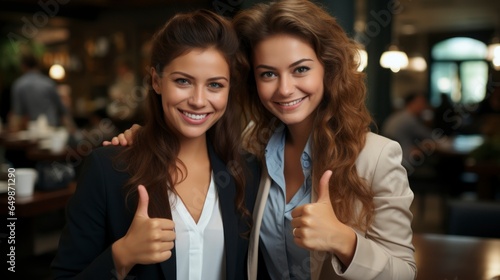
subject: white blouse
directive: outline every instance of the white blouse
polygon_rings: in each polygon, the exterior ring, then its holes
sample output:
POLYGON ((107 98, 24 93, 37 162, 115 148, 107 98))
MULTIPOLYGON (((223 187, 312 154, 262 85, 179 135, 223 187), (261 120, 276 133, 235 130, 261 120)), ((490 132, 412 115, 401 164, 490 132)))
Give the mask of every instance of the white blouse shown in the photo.
MULTIPOLYGON (((225 272, 224 233, 218 197, 212 175, 209 187, 202 211, 197 225, 179 196, 172 192, 168 194, 172 207, 172 216, 175 224, 176 238, 175 243, 177 270, 177 279, 196 280, 207 279, 222 280, 226 279, 225 272)), ((192 199, 197 199, 194 195, 192 199)))

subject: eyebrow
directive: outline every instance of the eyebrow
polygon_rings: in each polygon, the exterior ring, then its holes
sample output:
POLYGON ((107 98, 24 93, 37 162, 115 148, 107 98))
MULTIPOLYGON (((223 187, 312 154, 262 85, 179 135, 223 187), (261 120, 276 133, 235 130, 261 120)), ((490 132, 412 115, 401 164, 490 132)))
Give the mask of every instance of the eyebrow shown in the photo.
MULTIPOLYGON (((288 68, 291 68, 300 64, 306 61, 312 61, 314 60, 307 58, 303 58, 305 59, 301 59, 289 65, 288 68)), ((275 69, 275 67, 270 66, 261 64, 255 67, 256 69, 260 68, 267 69, 275 69)))
MULTIPOLYGON (((169 72, 169 76, 171 76, 175 74, 185 76, 190 79, 196 79, 193 76, 183 72, 177 71, 175 71, 170 73, 169 72)), ((217 77, 212 77, 206 80, 211 81, 213 81, 222 79, 227 81, 229 82, 228 78, 224 76, 215 76, 217 77)))

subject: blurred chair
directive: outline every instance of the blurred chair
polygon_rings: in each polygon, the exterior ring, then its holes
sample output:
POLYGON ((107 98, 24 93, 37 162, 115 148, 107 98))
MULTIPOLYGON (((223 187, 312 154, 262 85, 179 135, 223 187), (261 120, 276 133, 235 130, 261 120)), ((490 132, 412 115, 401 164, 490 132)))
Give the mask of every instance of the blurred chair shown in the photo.
POLYGON ((471 236, 493 238, 500 238, 500 203, 498 202, 457 201, 450 201, 447 206, 448 206, 446 224, 447 234, 454 235, 471 236))

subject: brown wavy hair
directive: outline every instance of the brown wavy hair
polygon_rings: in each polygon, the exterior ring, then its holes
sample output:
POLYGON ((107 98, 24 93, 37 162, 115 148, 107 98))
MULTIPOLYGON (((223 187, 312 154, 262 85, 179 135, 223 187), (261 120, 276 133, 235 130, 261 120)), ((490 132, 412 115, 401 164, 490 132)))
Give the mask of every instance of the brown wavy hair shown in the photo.
MULTIPOLYGON (((236 58, 239 54, 238 39, 230 21, 208 10, 201 9, 193 12, 176 14, 161 28, 153 35, 150 66, 155 68, 157 73, 161 73, 165 66, 177 57, 197 48, 205 49, 210 48, 215 48, 223 55, 230 68, 230 85, 228 103, 225 113, 207 132, 207 138, 213 147, 216 153, 228 166, 237 168, 227 168, 235 180, 237 188, 235 202, 236 209, 243 215, 248 217, 249 213, 244 204, 244 195, 245 179, 243 159, 241 153, 241 135, 242 131, 241 114, 242 110, 236 94, 240 80, 237 69, 236 58)), ((175 192, 174 186, 188 175, 185 170, 184 165, 178 158, 180 143, 175 133, 164 121, 164 112, 161 100, 161 95, 156 94, 152 87, 152 80, 149 76, 149 87, 146 99, 145 122, 134 136, 134 143, 119 154, 117 159, 123 169, 131 175, 125 187, 127 197, 132 196, 137 202, 137 185, 142 184, 146 187, 149 194, 150 201, 148 210, 151 217, 171 218, 171 210, 168 198, 168 190, 175 192)))
POLYGON ((358 65, 356 58, 357 43, 350 39, 335 19, 320 6, 310 1, 302 0, 286 0, 263 4, 257 4, 253 8, 241 11, 232 20, 240 39, 240 45, 248 60, 244 72, 248 78, 247 83, 247 101, 246 115, 254 124, 245 131, 246 140, 245 145, 247 149, 262 159, 265 147, 273 131, 281 122, 265 109, 259 99, 251 63, 253 55, 252 50, 260 42, 273 35, 280 34, 290 35, 304 40, 313 48, 325 71, 324 80, 324 96, 315 112, 314 126, 312 131, 313 185, 317 185, 324 171, 332 169, 333 173, 330 183, 330 197, 334 210, 340 221, 364 230, 371 224, 374 209, 373 193, 367 182, 358 176, 355 165, 356 160, 366 141, 366 135, 373 120, 365 104, 366 91, 364 74, 357 71, 358 65), (361 211, 358 216, 356 209, 361 204, 361 211))

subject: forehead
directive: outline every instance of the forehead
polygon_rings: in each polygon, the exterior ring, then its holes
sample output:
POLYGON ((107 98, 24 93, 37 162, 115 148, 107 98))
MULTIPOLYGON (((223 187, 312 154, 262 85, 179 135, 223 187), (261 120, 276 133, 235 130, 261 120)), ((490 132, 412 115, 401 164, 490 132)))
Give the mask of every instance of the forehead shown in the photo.
POLYGON ((229 72, 229 65, 224 56, 222 52, 217 49, 212 47, 213 48, 205 48, 207 49, 197 48, 191 49, 173 59, 169 64, 165 65, 163 70, 168 72, 169 71, 205 72, 205 74, 225 72, 226 76, 229 72), (207 73, 207 69, 209 72, 207 73))
POLYGON ((276 34, 278 35, 273 35, 259 42, 254 49, 254 63, 261 63, 271 64, 280 63, 290 63, 305 58, 309 58, 317 61, 317 57, 315 51, 309 43, 299 37, 287 34, 276 34))

